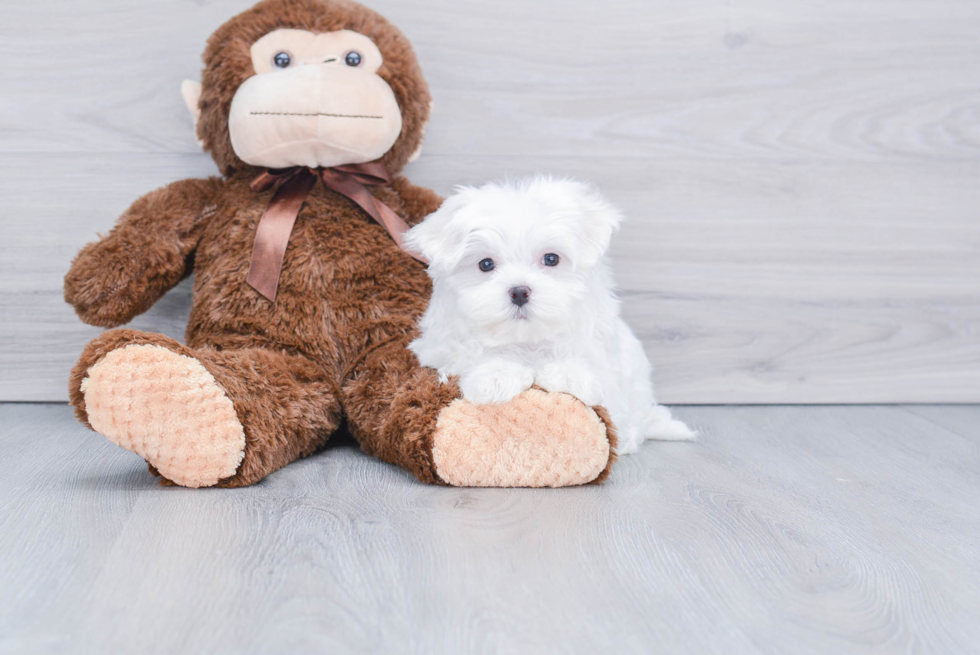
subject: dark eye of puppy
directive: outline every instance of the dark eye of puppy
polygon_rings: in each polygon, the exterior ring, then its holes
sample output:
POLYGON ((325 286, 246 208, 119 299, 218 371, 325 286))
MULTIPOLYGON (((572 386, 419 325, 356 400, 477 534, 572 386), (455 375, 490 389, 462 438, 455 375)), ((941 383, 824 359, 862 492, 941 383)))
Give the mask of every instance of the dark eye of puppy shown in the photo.
POLYGON ((485 258, 479 262, 479 267, 481 271, 485 272, 489 272, 495 268, 495 264, 493 260, 489 258, 485 258))
POLYGON ((345 61, 348 66, 355 67, 361 64, 362 58, 360 54, 355 51, 351 51, 345 56, 345 61))
POLYGON ((543 256, 542 263, 546 266, 552 267, 557 266, 560 260, 559 255, 552 253, 548 253, 543 256))
POLYGON ((291 62, 291 59, 288 53, 284 52, 278 52, 274 57, 274 65, 280 68, 285 68, 289 66, 291 62))

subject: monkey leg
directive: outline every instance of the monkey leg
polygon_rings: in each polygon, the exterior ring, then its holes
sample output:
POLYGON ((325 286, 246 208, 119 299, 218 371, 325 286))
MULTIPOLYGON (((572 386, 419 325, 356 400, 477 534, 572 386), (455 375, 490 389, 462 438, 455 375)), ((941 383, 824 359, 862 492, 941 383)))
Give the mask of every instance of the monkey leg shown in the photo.
POLYGON ((459 398, 457 383, 440 384, 435 370, 420 367, 406 340, 397 340, 364 354, 346 381, 343 390, 343 405, 353 433, 367 453, 407 469, 423 482, 476 487, 558 487, 600 482, 607 477, 615 457, 615 433, 603 408, 589 408, 570 395, 532 388, 506 404, 477 406, 459 398))
POLYGON ((234 487, 252 484, 281 467, 322 447, 340 423, 340 407, 336 384, 321 365, 302 356, 268 348, 250 348, 219 350, 206 346, 193 350, 165 336, 123 329, 106 332, 86 346, 70 377, 70 397, 78 419, 116 444, 138 454, 168 482, 187 487, 234 487))

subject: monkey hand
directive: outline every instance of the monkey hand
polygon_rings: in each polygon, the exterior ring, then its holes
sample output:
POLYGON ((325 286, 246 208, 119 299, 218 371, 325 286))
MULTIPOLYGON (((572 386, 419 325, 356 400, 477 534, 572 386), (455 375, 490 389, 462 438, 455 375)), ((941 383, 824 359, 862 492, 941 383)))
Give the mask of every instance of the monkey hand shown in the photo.
POLYGON ((189 273, 191 256, 198 242, 201 225, 214 212, 214 199, 220 191, 220 183, 215 180, 198 180, 191 179, 174 183, 145 195, 134 203, 111 232, 100 240, 86 246, 75 259, 65 279, 65 298, 84 322, 101 327, 115 327, 126 323, 147 309, 189 273))
POLYGON ((101 240, 87 245, 77 256, 65 278, 65 300, 74 307, 80 318, 86 323, 102 327, 115 327, 126 323, 149 308, 159 297, 180 280, 181 273, 176 276, 167 273, 178 268, 182 271, 184 262, 178 253, 166 252, 145 235, 117 229, 101 240))

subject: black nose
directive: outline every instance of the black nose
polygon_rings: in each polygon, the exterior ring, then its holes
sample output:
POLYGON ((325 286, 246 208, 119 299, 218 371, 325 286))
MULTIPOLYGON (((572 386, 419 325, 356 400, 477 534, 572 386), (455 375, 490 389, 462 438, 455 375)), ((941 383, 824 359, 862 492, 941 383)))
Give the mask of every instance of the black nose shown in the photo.
POLYGON ((521 307, 529 302, 530 288, 526 286, 518 286, 510 288, 509 292, 512 303, 519 307, 521 307))

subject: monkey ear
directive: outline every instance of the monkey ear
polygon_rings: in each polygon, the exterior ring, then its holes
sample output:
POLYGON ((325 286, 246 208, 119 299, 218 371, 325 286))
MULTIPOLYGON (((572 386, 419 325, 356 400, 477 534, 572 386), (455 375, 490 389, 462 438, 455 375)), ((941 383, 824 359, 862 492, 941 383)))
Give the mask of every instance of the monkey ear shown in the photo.
MULTIPOLYGON (((422 144, 420 143, 416 150, 412 153, 406 163, 412 163, 416 161, 421 155, 422 151, 422 144)), ((422 129, 424 137, 424 125, 422 129)))
MULTIPOLYGON (((202 88, 200 82, 189 80, 184 80, 181 86, 181 94, 188 108, 192 115, 196 136, 196 129, 201 113, 199 102, 202 88)), ((203 147, 203 143, 199 137, 197 139, 198 143, 203 147)))
MULTIPOLYGON (((421 130, 419 145, 409 158, 407 163, 411 163, 417 160, 421 156, 427 123, 422 125, 421 130)), ((429 105, 429 115, 431 118, 431 114, 434 108, 434 100, 430 100, 429 105)))

